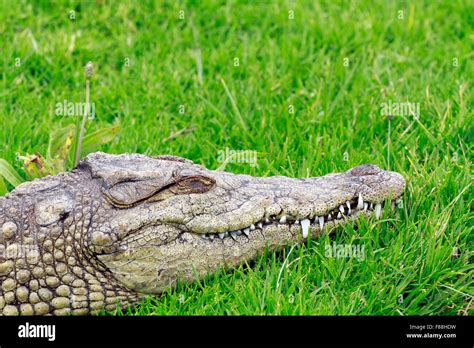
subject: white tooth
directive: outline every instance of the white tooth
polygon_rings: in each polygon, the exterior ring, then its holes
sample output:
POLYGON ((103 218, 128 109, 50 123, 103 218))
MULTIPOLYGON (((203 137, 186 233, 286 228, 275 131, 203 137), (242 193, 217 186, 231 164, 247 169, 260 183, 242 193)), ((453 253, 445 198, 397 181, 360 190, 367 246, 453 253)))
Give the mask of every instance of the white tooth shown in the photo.
POLYGON ((265 221, 266 223, 270 223, 270 220, 267 218, 265 218, 265 221))
POLYGON ((381 215, 381 213, 382 207, 380 203, 378 204, 376 204, 375 209, 375 213, 376 219, 379 219, 381 215))
POLYGON ((364 211, 367 211, 368 207, 369 206, 367 202, 365 202, 364 205, 364 211))
POLYGON ((370 203, 370 204, 369 208, 372 209, 373 209, 373 203, 370 203))
POLYGON ((295 220, 294 224, 295 222, 295 224, 299 224, 299 220, 295 220))
POLYGON ((250 231, 250 229, 249 228, 245 228, 244 230, 243 228, 243 232, 248 238, 250 231))
POLYGON ((338 212, 337 218, 340 219, 342 218, 341 212, 338 212))
POLYGON ((279 223, 283 224, 286 223, 286 216, 284 215, 280 218, 279 223))
POLYGON ((350 203, 349 201, 346 201, 346 205, 348 208, 348 214, 352 213, 351 212, 350 203))
POLYGON ((318 218, 319 222, 320 229, 322 230, 324 226, 324 217, 322 216, 318 218))
POLYGON ((255 230, 255 225, 253 224, 250 225, 250 230, 255 230))
POLYGON ((330 221, 332 220, 332 215, 330 214, 328 214, 328 216, 327 220, 330 221))
POLYGON ((263 224, 260 222, 256 225, 261 229, 263 228, 263 224))
POLYGON ((213 235, 215 234, 209 234, 209 238, 212 240, 213 240, 215 236, 213 235))
POLYGON ((309 219, 305 219, 300 222, 301 223, 302 231, 302 236, 303 238, 307 238, 310 224, 310 220, 309 219))
POLYGON ((339 207, 340 212, 344 214, 345 213, 344 208, 341 204, 339 207))
POLYGON ((238 236, 242 235, 242 231, 241 230, 237 230, 236 232, 235 230, 236 235, 238 236))
POLYGON ((358 210, 362 210, 364 206, 363 198, 360 192, 358 198, 358 203, 357 208, 358 210))
POLYGON ((220 239, 224 239, 225 235, 225 233, 218 233, 218 235, 220 239))
POLYGON ((224 234, 224 237, 228 237, 229 236, 229 232, 227 230, 224 234))
POLYGON ((237 231, 232 231, 231 233, 230 231, 230 235, 235 241, 236 239, 236 238, 238 235, 237 231))

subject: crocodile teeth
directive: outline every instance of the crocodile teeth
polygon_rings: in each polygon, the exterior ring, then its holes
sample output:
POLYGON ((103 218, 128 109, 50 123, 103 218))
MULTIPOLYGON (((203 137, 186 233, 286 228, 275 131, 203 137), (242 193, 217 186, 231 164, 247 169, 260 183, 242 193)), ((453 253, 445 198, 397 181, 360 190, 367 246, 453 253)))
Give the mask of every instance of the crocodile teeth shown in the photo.
POLYGON ((286 216, 284 215, 280 218, 279 223, 283 224, 286 223, 286 216))
POLYGON ((310 220, 309 219, 305 219, 300 222, 301 223, 302 231, 302 236, 303 238, 307 238, 310 224, 310 220))
POLYGON ((369 205, 366 201, 364 204, 364 211, 368 211, 367 210, 369 206, 369 205))
POLYGON ((266 223, 270 223, 270 220, 267 218, 265 218, 265 221, 266 223))
POLYGON ((235 241, 236 239, 236 238, 238 235, 237 231, 232 231, 231 233, 230 231, 230 235, 235 241))
POLYGON ((220 239, 224 239, 225 235, 225 233, 218 233, 218 235, 220 239))
POLYGON ((362 210, 364 206, 363 198, 361 194, 362 193, 359 193, 358 200, 357 208, 358 210, 362 210))
POLYGON ((340 219, 342 218, 342 216, 341 212, 338 212, 337 218, 340 219))
POLYGON ((243 232, 248 238, 250 231, 250 229, 249 228, 245 228, 244 230, 243 228, 243 232))
POLYGON ((344 208, 341 204, 339 207, 340 212, 344 214, 345 213, 344 208))
POLYGON ((332 220, 332 216, 333 215, 329 214, 327 220, 330 221, 332 220))
POLYGON ((212 240, 214 240, 214 236, 215 238, 214 234, 209 234, 209 238, 212 240))
POLYGON ((350 203, 349 201, 346 201, 346 205, 348 208, 348 214, 352 213, 351 212, 350 203))
POLYGON ((382 207, 380 203, 378 204, 376 204, 375 209, 375 215, 376 219, 379 219, 381 215, 381 213, 382 207))
POLYGON ((324 217, 322 216, 318 218, 319 222, 320 229, 322 230, 324 226, 324 217))
POLYGON ((255 230, 255 225, 253 224, 250 225, 250 230, 255 230))
POLYGON ((263 224, 260 222, 256 225, 261 229, 263 228, 263 224))

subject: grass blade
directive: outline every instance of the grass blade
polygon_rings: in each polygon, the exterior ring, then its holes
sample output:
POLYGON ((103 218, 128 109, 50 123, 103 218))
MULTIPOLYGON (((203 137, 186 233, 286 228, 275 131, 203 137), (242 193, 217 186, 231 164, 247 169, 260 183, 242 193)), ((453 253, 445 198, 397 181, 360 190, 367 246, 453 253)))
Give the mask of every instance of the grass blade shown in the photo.
POLYGON ((0 196, 4 196, 7 192, 8 194, 8 190, 4 181, 2 177, 0 177, 0 196))
POLYGON ((108 127, 103 128, 84 137, 82 147, 82 153, 87 154, 95 151, 102 145, 111 141, 116 137, 119 132, 120 128, 120 123, 116 123, 108 127))
POLYGON ((0 176, 2 177, 8 182, 15 187, 19 185, 23 182, 25 181, 11 165, 5 160, 0 158, 0 176))

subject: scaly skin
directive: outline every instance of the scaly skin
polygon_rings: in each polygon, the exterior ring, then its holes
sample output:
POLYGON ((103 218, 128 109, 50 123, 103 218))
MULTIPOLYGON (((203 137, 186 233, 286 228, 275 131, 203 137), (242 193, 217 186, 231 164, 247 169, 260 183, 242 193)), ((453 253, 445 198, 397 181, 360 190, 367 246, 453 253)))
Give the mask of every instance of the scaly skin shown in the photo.
POLYGON ((113 155, 95 153, 86 157, 73 171, 22 184, 0 201, 0 313, 4 315, 37 315, 94 314, 104 309, 110 310, 131 305, 147 294, 158 294, 180 281, 189 282, 223 268, 231 268, 254 258, 267 247, 271 251, 333 230, 335 226, 357 218, 360 214, 377 215, 385 201, 396 200, 403 194, 405 182, 401 174, 384 171, 373 165, 362 165, 342 174, 330 174, 319 178, 293 179, 285 177, 258 178, 208 170, 187 160, 171 156, 149 157, 141 155, 113 155))

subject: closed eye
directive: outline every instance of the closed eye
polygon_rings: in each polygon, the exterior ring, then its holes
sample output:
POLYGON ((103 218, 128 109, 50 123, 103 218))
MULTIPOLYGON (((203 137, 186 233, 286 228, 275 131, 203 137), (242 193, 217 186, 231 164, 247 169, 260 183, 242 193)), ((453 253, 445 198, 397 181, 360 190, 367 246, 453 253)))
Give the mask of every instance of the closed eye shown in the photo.
POLYGON ((176 194, 199 193, 203 193, 209 191, 215 184, 215 180, 211 178, 197 175, 193 176, 187 177, 177 182, 174 186, 170 187, 171 191, 176 194))
POLYGON ((189 194, 197 194, 204 193, 210 190, 215 184, 215 180, 211 178, 197 175, 181 178, 177 178, 174 183, 169 185, 158 192, 145 201, 148 202, 155 202, 164 200, 175 196, 189 194))

